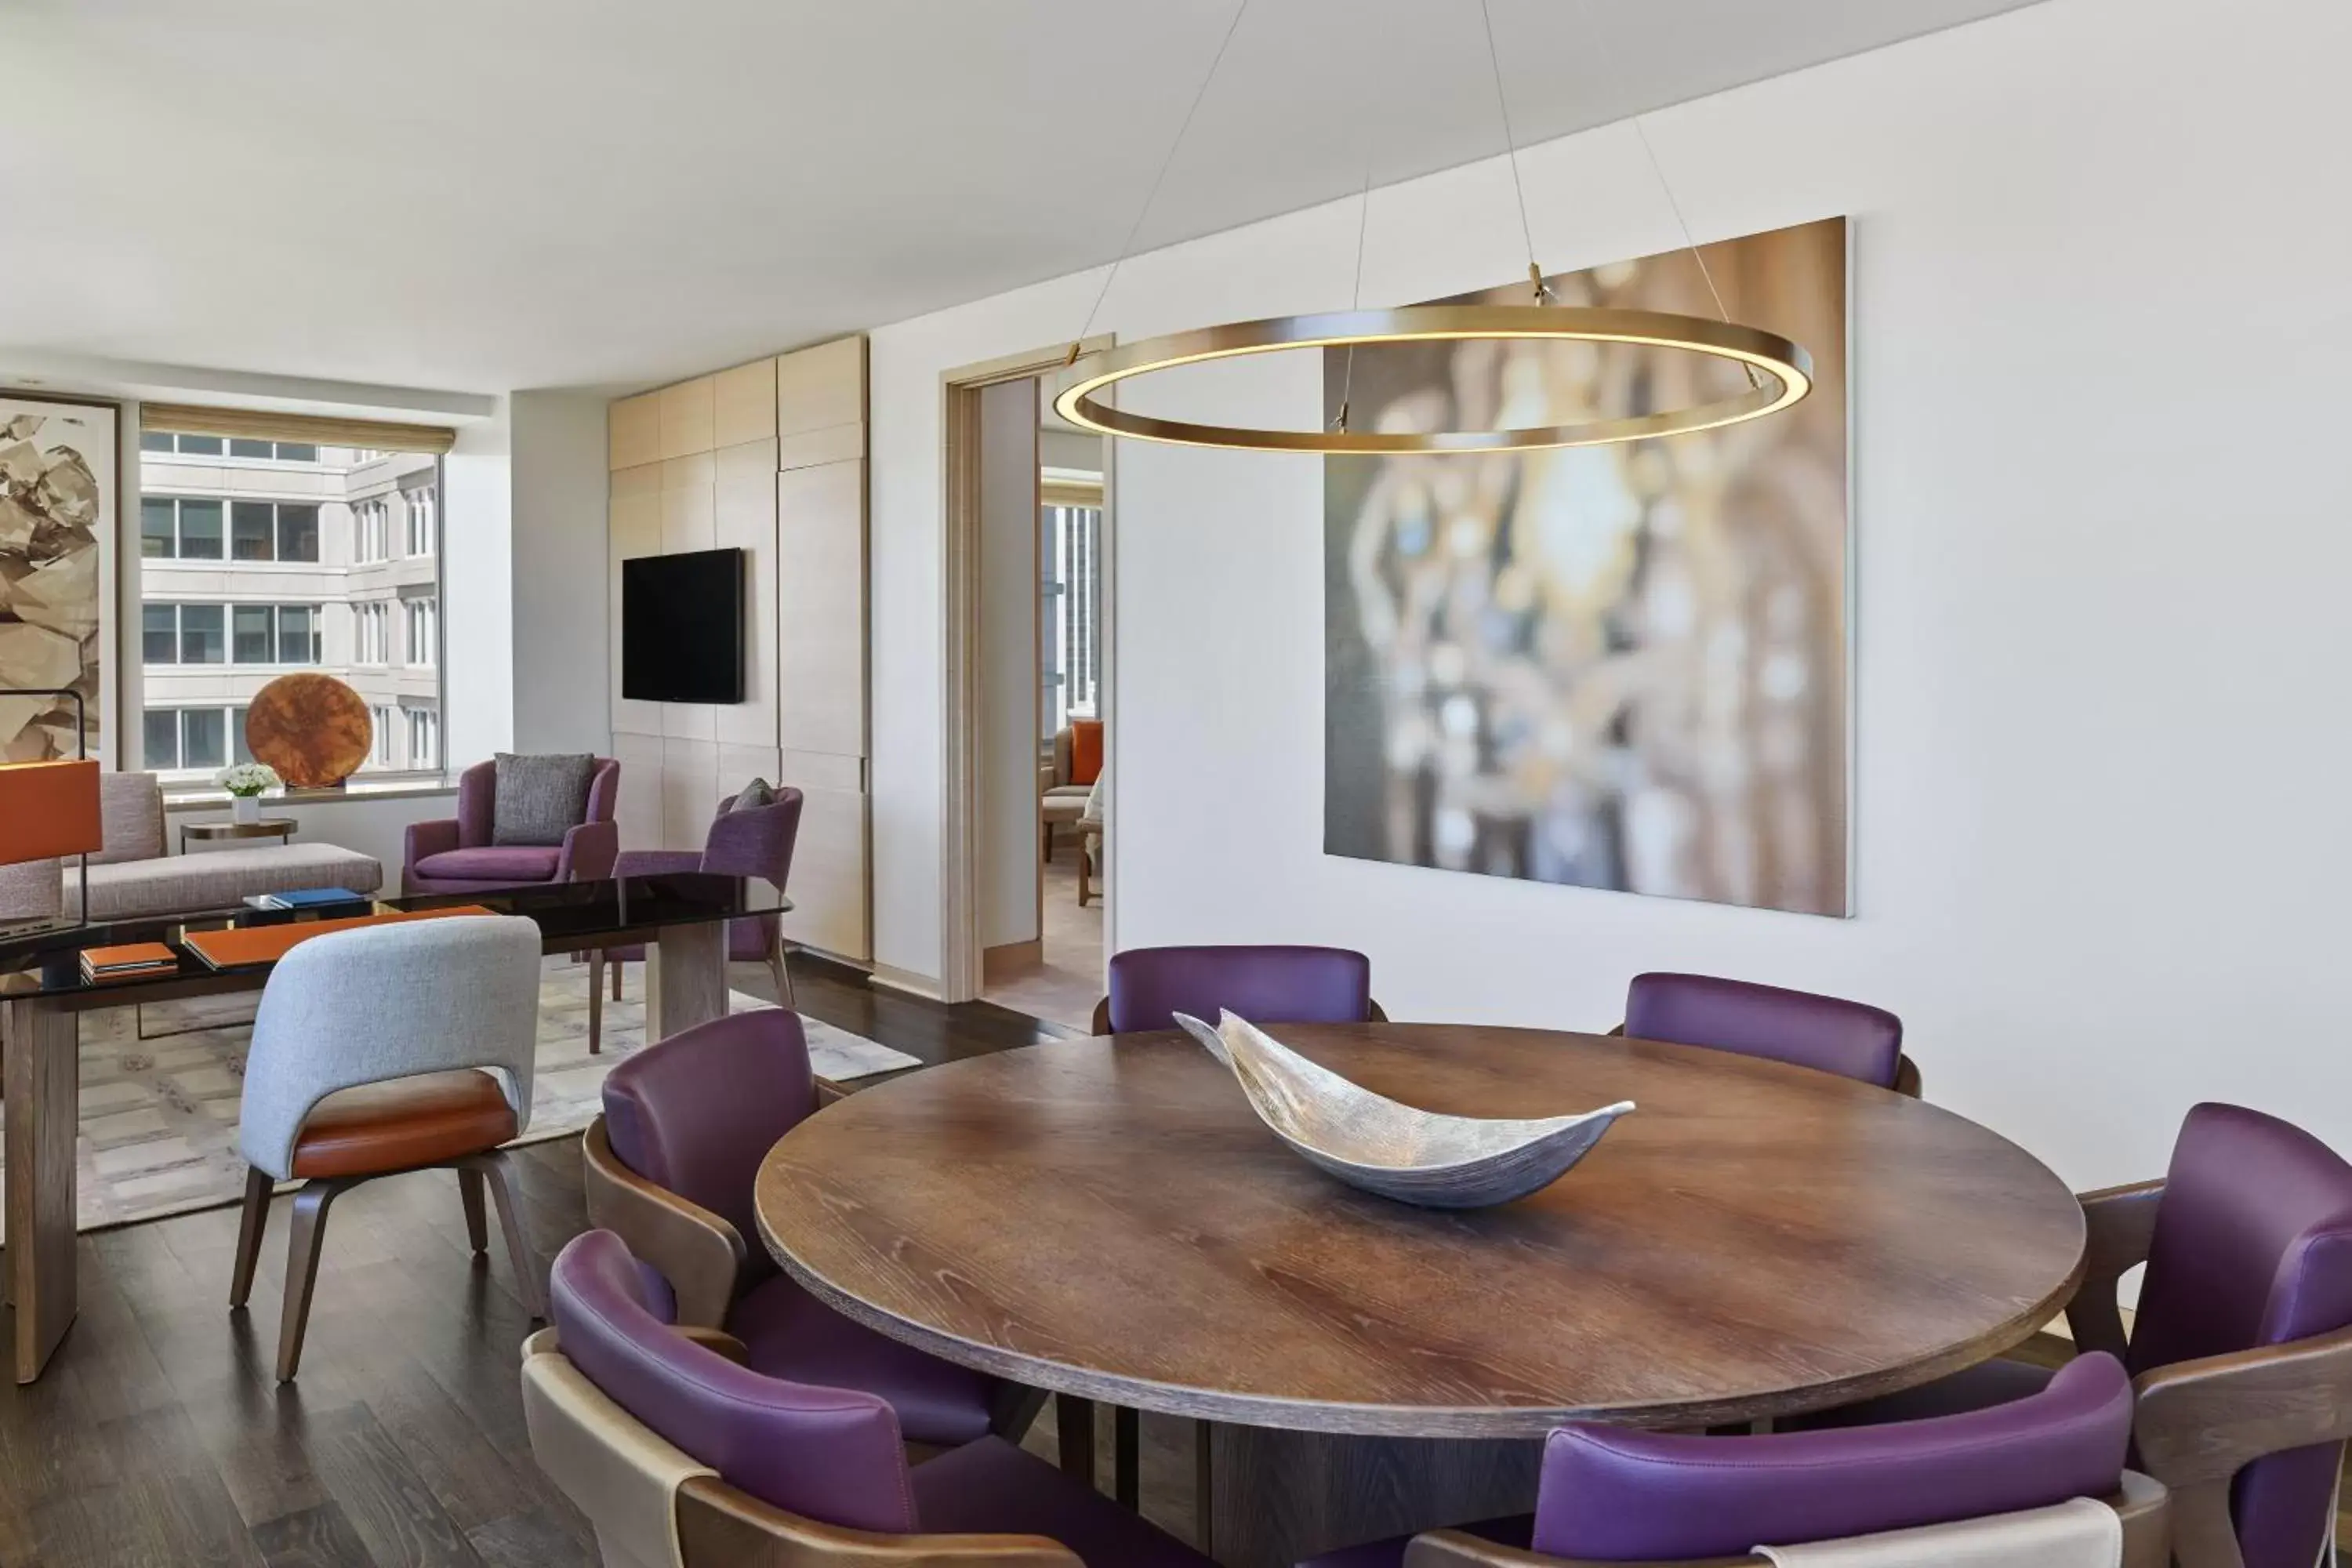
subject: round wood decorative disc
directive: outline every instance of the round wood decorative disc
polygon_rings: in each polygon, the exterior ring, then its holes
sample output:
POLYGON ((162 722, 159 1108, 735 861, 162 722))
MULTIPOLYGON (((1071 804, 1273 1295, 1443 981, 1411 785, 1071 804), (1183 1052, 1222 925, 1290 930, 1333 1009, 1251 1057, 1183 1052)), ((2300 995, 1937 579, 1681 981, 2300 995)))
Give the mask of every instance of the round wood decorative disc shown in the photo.
POLYGON ((341 784, 367 760, 373 743, 373 724, 367 704, 350 686, 332 677, 310 672, 284 675, 266 685, 249 702, 246 725, 247 746, 255 760, 274 768, 289 788, 331 787, 341 784))

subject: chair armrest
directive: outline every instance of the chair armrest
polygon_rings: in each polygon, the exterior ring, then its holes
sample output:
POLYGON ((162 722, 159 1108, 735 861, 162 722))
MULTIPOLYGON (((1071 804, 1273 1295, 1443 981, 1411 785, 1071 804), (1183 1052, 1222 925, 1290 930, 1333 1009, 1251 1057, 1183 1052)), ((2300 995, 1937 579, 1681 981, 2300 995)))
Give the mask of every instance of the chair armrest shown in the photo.
POLYGON ((611 876, 619 850, 618 824, 608 821, 577 825, 567 831, 560 852, 555 881, 598 880, 611 876))
POLYGON ((898 1535, 848 1530, 817 1522, 777 1509, 707 1475, 688 1479, 676 1493, 676 1521, 681 1561, 689 1568, 853 1563, 876 1568, 1087 1568, 1071 1550, 1044 1537, 974 1533, 898 1535))
POLYGON ((2146 1260, 2164 1188, 2162 1179, 2096 1191, 2080 1197, 2086 1226, 2084 1278, 2065 1315, 2069 1331, 2080 1351, 2105 1351, 2122 1359, 2127 1344, 2117 1305, 2117 1285, 2122 1275, 2146 1260))
POLYGON ((821 1077, 813 1077, 814 1099, 813 1110, 821 1110, 847 1097, 853 1091, 841 1084, 821 1077))
POLYGON ((1895 1092, 1915 1100, 1923 1098, 1923 1081, 1921 1073, 1916 1062, 1906 1055, 1898 1053, 1895 1080, 1891 1087, 1895 1092))
POLYGON ((1108 1037, 1114 1033, 1111 1024, 1108 997, 1106 995, 1099 999, 1092 1013, 1089 1032, 1093 1037, 1108 1037))
POLYGON ((459 823, 455 818, 413 822, 406 826, 404 837, 404 866, 412 870, 420 860, 430 856, 453 851, 460 847, 459 823))
MULTIPOLYGON (((1566 1568, 1570 1561, 1490 1541, 1455 1529, 1430 1531, 1415 1536, 1407 1545, 1401 1568, 1566 1568)), ((1743 1558, 1714 1560, 1722 1564, 1750 1563, 1761 1559, 1743 1558)))
POLYGON ((600 1114, 589 1126, 583 1140, 583 1185, 590 1224, 619 1234, 635 1256, 659 1270, 669 1282, 677 1303, 677 1322, 684 1327, 722 1328, 748 1252, 742 1237, 728 1220, 649 1182, 621 1163, 611 1149, 604 1118, 600 1114))
POLYGON ((721 1330, 698 1326, 676 1326, 676 1331, 683 1337, 721 1356, 739 1366, 749 1366, 749 1352, 744 1342, 735 1336, 721 1330))
POLYGON ((2140 1468, 2170 1489, 2175 1555, 2184 1568, 2243 1568, 2231 1511, 2231 1481, 2245 1465, 2266 1455, 2352 1437, 2352 1328, 2312 1339, 2175 1363, 2136 1378, 2135 1446, 2140 1468))
POLYGON ((632 850, 619 853, 610 874, 616 878, 645 877, 698 872, 701 866, 701 852, 689 850, 632 850))

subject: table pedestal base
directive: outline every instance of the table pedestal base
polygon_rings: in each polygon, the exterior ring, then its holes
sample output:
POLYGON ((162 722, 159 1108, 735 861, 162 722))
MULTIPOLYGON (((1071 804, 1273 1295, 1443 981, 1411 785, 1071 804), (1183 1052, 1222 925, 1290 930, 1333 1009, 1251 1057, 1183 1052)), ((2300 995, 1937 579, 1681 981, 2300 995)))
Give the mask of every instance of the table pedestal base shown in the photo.
POLYGON ((1201 1455, 1204 1551, 1224 1568, 1288 1568, 1305 1557, 1370 1540, 1531 1510, 1543 1445, 1538 1440, 1513 1441, 1393 1438, 1297 1432, 1203 1422, 1201 1455))
POLYGON ((727 1014, 729 1005, 727 963, 728 923, 723 921, 664 927, 647 949, 646 1003, 645 1039, 648 1045, 727 1014))
POLYGON ((5 1273, 7 1299, 14 1308, 13 1372, 18 1384, 35 1381, 77 1316, 76 1153, 79 1069, 77 1014, 36 1001, 21 1000, 0 1005, 0 1034, 5 1040, 5 1273))

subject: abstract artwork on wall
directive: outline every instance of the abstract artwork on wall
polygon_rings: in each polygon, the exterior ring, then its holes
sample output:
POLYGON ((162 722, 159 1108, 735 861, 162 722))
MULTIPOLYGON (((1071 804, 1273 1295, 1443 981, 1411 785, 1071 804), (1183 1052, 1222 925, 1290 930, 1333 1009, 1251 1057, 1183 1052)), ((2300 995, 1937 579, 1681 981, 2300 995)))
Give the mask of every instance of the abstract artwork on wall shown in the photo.
POLYGON ((108 707, 105 671, 113 632, 112 571, 120 493, 117 405, 0 395, 0 688, 69 689, 85 700, 88 731, 79 741, 74 731, 74 707, 69 699, 0 695, 0 763, 73 756, 85 739, 89 755, 102 757, 101 729, 108 707))
MULTIPOLYGON (((1722 316, 1791 337, 1811 353, 1818 382, 1811 398, 1777 416, 1660 440, 1512 454, 1325 458, 1327 854, 1821 915, 1850 913, 1847 220, 1834 218, 1550 278, 1555 302, 1722 316)), ((1738 368, 1698 356, 1631 345, 1505 343, 1488 341, 1325 354, 1327 417, 1347 406, 1354 427, 1412 430, 1564 424, 1681 405, 1738 391, 1738 368)), ((1523 284, 1460 298, 1462 302, 1527 303, 1523 284)))

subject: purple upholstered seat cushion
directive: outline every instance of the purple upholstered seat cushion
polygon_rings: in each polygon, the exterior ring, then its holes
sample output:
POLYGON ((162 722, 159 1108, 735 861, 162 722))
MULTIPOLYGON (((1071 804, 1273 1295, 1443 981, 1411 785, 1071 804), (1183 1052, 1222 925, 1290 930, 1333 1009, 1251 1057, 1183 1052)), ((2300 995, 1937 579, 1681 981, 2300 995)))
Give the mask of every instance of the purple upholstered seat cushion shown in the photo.
POLYGON ((611 1070, 601 1091, 608 1137, 616 1158, 644 1178, 727 1219, 745 1240, 749 1273, 755 1277, 773 1270, 756 1223, 752 1194, 758 1168, 772 1144, 814 1109, 814 1083, 799 1016, 782 1008, 761 1008, 698 1025, 635 1052, 611 1070))
POLYGON ((1895 1083, 1903 1027, 1895 1015, 1867 1005, 1814 994, 1702 975, 1660 973, 1637 975, 1629 986, 1623 1029, 1632 1037, 1706 1047, 1809 1067, 1889 1088, 1895 1083))
MULTIPOLYGON (((2315 1138, 2287 1122, 2241 1107, 2204 1103, 2191 1110, 2178 1137, 2158 1211, 2129 1348, 2129 1363, 2136 1374, 2188 1360, 2309 1338, 2352 1325, 2352 1165, 2315 1138)), ((2316 1558, 2327 1523, 2341 1445, 2323 1445, 2260 1459, 2240 1473, 2232 1498, 2246 1568, 2305 1568, 2316 1558)))
POLYGON ((928 1533, 986 1532, 1043 1535, 1071 1549, 1088 1568, 1211 1568, 1210 1561, 1093 1489, 1073 1480, 1055 1468, 997 1437, 988 1437, 934 1458, 912 1470, 911 1482, 923 1531, 928 1533))
POLYGON ((2077 1359, 2027 1399, 1940 1419, 1838 1430, 1722 1437, 1658 1434, 1585 1424, 1564 1426, 1547 1441, 1532 1546, 1553 1555, 1629 1562, 1739 1554, 1757 1545, 1813 1542, 2019 1510, 2116 1490, 2129 1439, 2133 1409, 2130 1380, 2115 1358, 2095 1352, 2077 1359))
POLYGON ((738 1301, 727 1318, 725 1329, 744 1342, 752 1369, 784 1380, 861 1390, 885 1398, 897 1412, 903 1434, 911 1440, 936 1445, 963 1444, 989 1435, 995 1380, 981 1373, 948 1363, 863 1327, 812 1297, 781 1273, 758 1285, 738 1301))
POLYGON ((1110 1028, 1118 1033, 1173 1028, 1172 1014, 1181 1012, 1214 1022, 1223 1008, 1256 1023, 1363 1022, 1370 1015, 1370 961, 1364 954, 1348 950, 1307 946, 1198 945, 1133 949, 1116 954, 1108 964, 1110 1028))
POLYGON ((467 880, 489 883, 520 883, 550 881, 555 876, 561 854, 559 846, 486 846, 460 848, 424 857, 413 868, 422 876, 440 880, 467 880))
POLYGON ((870 1394, 779 1381, 733 1363, 677 1333, 647 1309, 638 1266, 619 1237, 591 1230, 568 1244, 550 1268, 550 1309, 561 1350, 588 1380, 637 1420, 740 1489, 787 1511, 845 1528, 888 1532, 909 1532, 919 1526, 897 1418, 887 1402, 870 1394))

